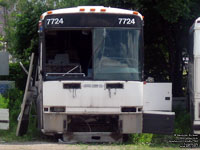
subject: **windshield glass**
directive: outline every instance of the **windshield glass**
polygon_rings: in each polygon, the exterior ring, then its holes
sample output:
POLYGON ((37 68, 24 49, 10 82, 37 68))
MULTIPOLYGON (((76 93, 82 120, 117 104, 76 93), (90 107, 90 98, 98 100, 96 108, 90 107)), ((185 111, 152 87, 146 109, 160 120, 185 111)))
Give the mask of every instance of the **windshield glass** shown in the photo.
POLYGON ((141 30, 133 29, 127 29, 117 28, 113 29, 109 28, 97 28, 99 29, 94 29, 93 35, 94 67, 94 79, 99 80, 132 80, 137 81, 141 80, 142 72, 141 56, 140 52, 141 40, 141 30))

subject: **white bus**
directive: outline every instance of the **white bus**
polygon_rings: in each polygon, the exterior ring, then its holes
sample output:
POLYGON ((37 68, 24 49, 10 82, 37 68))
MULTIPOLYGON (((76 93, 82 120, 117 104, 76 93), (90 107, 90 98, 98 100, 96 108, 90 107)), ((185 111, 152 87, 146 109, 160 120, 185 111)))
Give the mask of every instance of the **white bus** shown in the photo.
POLYGON ((117 142, 122 140, 123 135, 134 133, 152 133, 169 134, 173 133, 174 113, 172 112, 172 88, 171 83, 145 83, 143 77, 143 57, 144 53, 143 46, 143 27, 144 23, 142 15, 136 11, 99 6, 79 6, 79 7, 54 10, 46 12, 41 16, 39 23, 39 29, 40 45, 38 57, 35 62, 32 60, 34 72, 39 73, 31 78, 32 72, 32 65, 30 65, 29 76, 25 95, 17 131, 17 135, 22 135, 26 133, 31 102, 31 92, 35 90, 35 95, 38 112, 38 123, 39 127, 44 134, 50 135, 63 134, 63 141, 92 142, 117 142))
POLYGON ((192 114, 191 114, 193 122, 193 130, 195 134, 200 134, 200 18, 198 18, 190 29, 190 37, 191 43, 190 41, 189 56, 189 67, 188 82, 188 86, 190 102, 191 109, 190 109, 192 114))

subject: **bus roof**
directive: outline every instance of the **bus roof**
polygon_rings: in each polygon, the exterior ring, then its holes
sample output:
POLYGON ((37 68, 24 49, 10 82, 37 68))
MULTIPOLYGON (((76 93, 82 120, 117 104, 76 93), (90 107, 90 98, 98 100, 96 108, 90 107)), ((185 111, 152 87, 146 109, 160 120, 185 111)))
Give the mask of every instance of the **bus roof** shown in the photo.
POLYGON ((195 24, 195 29, 200 29, 200 17, 196 19, 195 24))
POLYGON ((59 9, 48 11, 42 14, 40 19, 42 20, 46 17, 45 16, 52 14, 63 14, 80 13, 102 13, 107 14, 105 13, 110 14, 127 14, 131 15, 129 14, 138 15, 141 19, 142 21, 143 19, 143 17, 139 12, 131 10, 122 9, 118 8, 114 8, 101 6, 80 6, 76 7, 68 8, 59 9))
POLYGON ((191 35, 194 31, 195 30, 200 30, 200 16, 199 19, 198 17, 190 28, 189 32, 191 35))

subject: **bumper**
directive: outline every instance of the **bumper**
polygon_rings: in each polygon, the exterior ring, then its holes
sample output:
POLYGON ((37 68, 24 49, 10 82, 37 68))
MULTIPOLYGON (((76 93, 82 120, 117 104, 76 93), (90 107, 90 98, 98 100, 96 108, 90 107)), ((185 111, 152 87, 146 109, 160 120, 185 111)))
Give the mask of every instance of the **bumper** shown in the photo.
POLYGON ((147 133, 168 134, 172 134, 173 132, 174 120, 174 115, 176 114, 169 112, 139 112, 133 113, 125 112, 127 113, 107 114, 78 114, 56 113, 44 113, 43 118, 43 127, 42 132, 46 134, 62 134, 68 132, 115 132, 123 134, 140 133, 147 133), (86 130, 85 131, 81 130, 82 131, 78 130, 81 128, 86 128, 86 130), (77 128, 73 128, 73 131, 71 130, 72 126, 77 126, 77 128), (87 131, 87 128, 90 128, 91 131, 87 131), (106 119, 102 121, 103 118, 108 118, 106 119), (112 128, 116 128, 113 131, 112 128), (96 118, 100 118, 99 120, 96 118))

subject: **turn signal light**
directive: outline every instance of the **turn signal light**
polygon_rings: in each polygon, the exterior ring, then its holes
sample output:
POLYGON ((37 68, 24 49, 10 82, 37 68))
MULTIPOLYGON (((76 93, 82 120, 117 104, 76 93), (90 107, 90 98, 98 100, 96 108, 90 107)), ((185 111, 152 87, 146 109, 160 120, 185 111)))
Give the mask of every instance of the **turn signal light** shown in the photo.
POLYGON ((80 8, 80 11, 85 11, 85 9, 84 8, 80 8))
POLYGON ((94 12, 96 10, 93 8, 91 8, 90 11, 94 12))
POLYGON ((102 10, 101 8, 101 12, 106 12, 106 9, 103 8, 102 10))
POLYGON ((53 12, 52 11, 48 11, 47 14, 52 14, 53 12))

